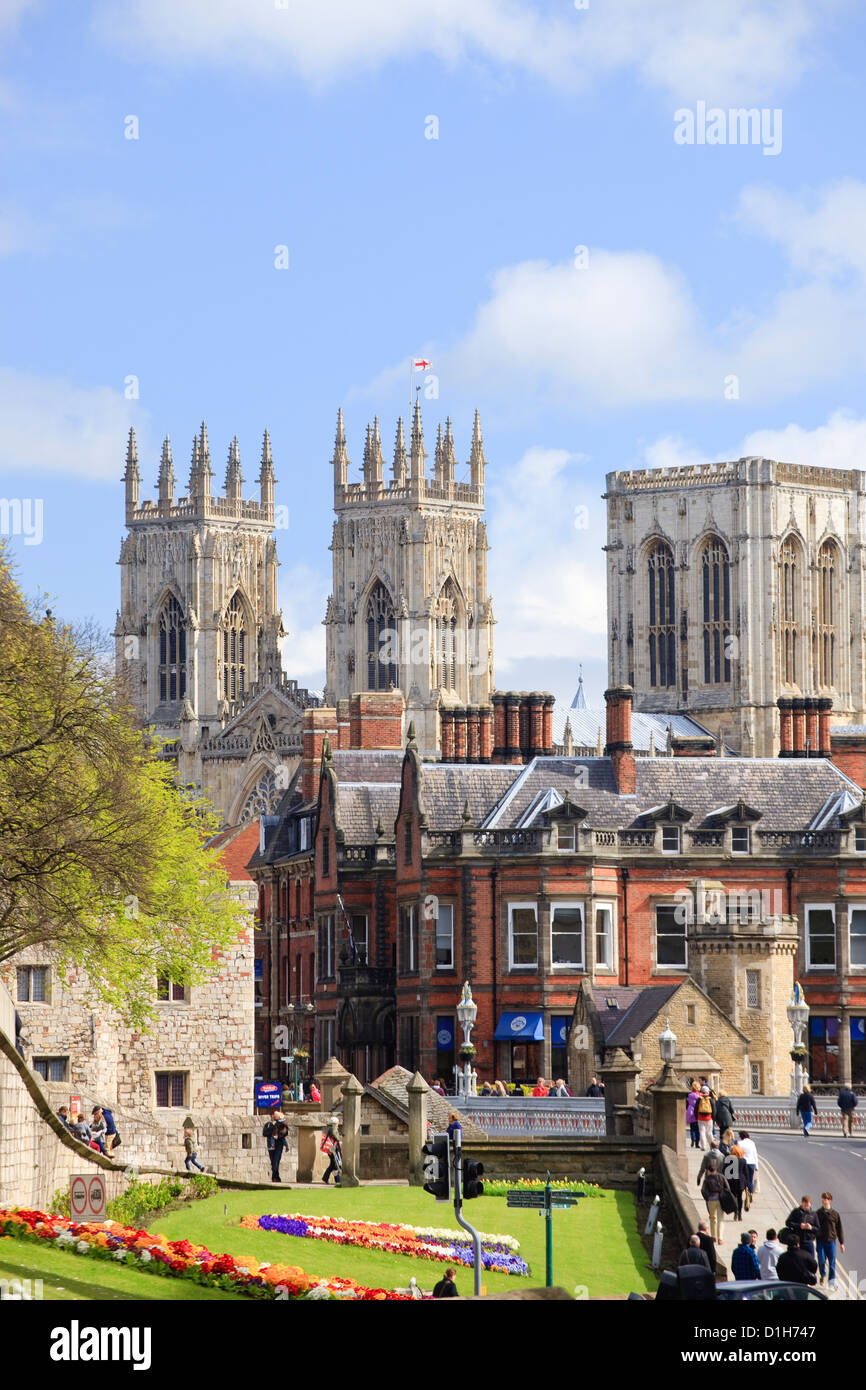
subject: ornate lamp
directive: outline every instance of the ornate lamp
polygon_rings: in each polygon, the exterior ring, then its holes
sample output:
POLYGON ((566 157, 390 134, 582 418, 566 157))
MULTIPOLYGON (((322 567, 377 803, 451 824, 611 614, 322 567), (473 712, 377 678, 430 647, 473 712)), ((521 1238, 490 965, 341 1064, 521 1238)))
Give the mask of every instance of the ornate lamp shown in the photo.
POLYGON ((662 1061, 667 1069, 672 1066, 676 1055, 677 1039, 670 1027, 670 1021, 667 1017, 665 1030, 659 1035, 659 1048, 662 1061))

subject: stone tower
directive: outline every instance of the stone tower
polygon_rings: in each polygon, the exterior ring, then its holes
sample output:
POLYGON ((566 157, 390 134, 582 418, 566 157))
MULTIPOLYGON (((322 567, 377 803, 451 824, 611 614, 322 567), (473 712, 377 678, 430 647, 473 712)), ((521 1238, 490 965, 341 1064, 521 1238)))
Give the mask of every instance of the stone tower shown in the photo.
MULTIPOLYGON (((866 589, 866 473, 747 458, 732 462, 616 473, 607 475, 609 683, 634 685, 637 710, 690 712, 743 756, 775 756, 779 751, 779 697, 813 709, 832 707, 831 724, 866 723, 866 635, 863 618, 866 589)), ((814 737, 807 752, 818 753, 814 737)))
POLYGON ((326 704, 333 705, 359 691, 400 689, 406 701, 405 725, 414 722, 420 752, 435 756, 440 748, 440 708, 447 706, 488 707, 493 689, 493 613, 487 590, 487 542, 484 515, 484 446, 476 410, 466 481, 457 480, 458 466, 450 419, 438 430, 432 478, 427 473, 420 405, 416 401, 408 452, 402 420, 398 421, 391 477, 386 480, 378 419, 367 429, 361 482, 348 482, 349 463, 342 412, 339 411, 334 456, 333 590, 327 604, 326 704))
POLYGON ((128 535, 121 546, 121 605, 115 630, 116 662, 141 723, 170 741, 166 752, 176 758, 180 777, 206 791, 230 825, 273 810, 300 756, 302 708, 318 701, 283 676, 279 643, 284 634, 277 602, 277 556, 274 538, 274 473, 269 436, 265 433, 260 466, 258 500, 244 500, 240 452, 236 436, 229 447, 224 496, 212 495, 213 474, 205 424, 194 440, 187 496, 178 496, 170 443, 164 440, 159 468, 157 501, 140 501, 140 472, 134 432, 130 431, 124 478, 128 535))

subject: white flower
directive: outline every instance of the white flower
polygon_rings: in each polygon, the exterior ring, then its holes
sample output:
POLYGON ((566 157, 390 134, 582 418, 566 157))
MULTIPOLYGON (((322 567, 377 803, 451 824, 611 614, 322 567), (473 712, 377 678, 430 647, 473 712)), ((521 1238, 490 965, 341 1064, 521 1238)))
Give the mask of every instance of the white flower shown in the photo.
POLYGON ((304 1297, 307 1299, 317 1300, 322 1299, 329 1299, 331 1296, 330 1292, 324 1284, 319 1284, 311 1287, 304 1297))
POLYGON ((79 1254, 85 1254, 89 1252, 90 1248, 89 1243, 83 1240, 76 1242, 76 1249, 79 1254))
POLYGON ((140 1258, 141 1263, 146 1263, 150 1262, 153 1258, 149 1250, 145 1249, 141 1251, 140 1258))
POLYGON ((127 1252, 123 1247, 114 1251, 113 1258, 118 1261, 124 1261, 126 1256, 127 1252))

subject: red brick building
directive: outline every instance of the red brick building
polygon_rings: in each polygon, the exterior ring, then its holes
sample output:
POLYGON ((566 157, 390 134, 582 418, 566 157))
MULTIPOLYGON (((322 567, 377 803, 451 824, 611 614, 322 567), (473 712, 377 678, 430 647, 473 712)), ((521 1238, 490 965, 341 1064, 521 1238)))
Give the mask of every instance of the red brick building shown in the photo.
MULTIPOLYGON (((422 761, 412 738, 400 749, 401 696, 357 696, 348 734, 335 727, 335 711, 308 710, 303 764, 275 820, 263 822, 260 846, 249 867, 260 888, 260 1002, 257 1038, 258 1069, 269 1080, 281 1075, 272 1035, 292 1004, 314 1004, 307 1040, 315 1068, 333 1053, 364 1081, 396 1063, 448 1078, 460 1043, 455 1011, 463 980, 470 980, 479 1012, 473 1037, 479 1081, 568 1075, 576 1086, 603 1060, 604 1037, 596 1034, 582 1054, 570 1032, 579 996, 651 989, 664 1001, 686 980, 696 987, 682 1008, 698 1044, 702 1018, 721 1020, 738 1045, 722 1061, 729 1091, 788 1092, 791 1034, 784 1012, 798 977, 810 1006, 810 1071, 815 1082, 866 1081, 866 805, 859 788, 824 756, 777 759, 660 756, 635 759, 631 745, 631 689, 621 686, 608 692, 605 756, 580 758, 522 752, 523 762, 422 761)), ((647 995, 641 1007, 643 1032, 648 1026, 647 995)), ((624 1016, 616 1037, 629 1035, 624 1016)), ((547 742, 537 728, 529 742, 547 742)))

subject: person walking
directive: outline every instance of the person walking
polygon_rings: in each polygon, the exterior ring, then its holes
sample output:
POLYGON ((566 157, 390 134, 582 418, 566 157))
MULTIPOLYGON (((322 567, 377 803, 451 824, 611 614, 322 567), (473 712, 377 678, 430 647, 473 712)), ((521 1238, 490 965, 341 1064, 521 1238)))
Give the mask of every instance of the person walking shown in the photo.
POLYGON ((437 1078, 430 1089, 435 1093, 441 1097, 444 1098, 446 1094, 444 1083, 442 1078, 437 1078))
POLYGON ((715 1243, 710 1235, 708 1222, 706 1220, 699 1222, 697 1234, 701 1248, 706 1254, 711 1272, 715 1275, 716 1269, 716 1258, 715 1243))
POLYGON ((721 1234, 721 1193, 730 1191, 728 1183, 723 1174, 716 1168, 711 1168, 706 1173, 700 1190, 707 1207, 710 1233, 716 1244, 722 1245, 723 1241, 721 1234))
POLYGON ((432 1297, 436 1299, 460 1297, 455 1282, 455 1272, 451 1267, 445 1271, 443 1278, 437 1282, 432 1291, 432 1297))
POLYGON ((682 1251, 679 1261, 679 1266, 694 1264, 710 1270, 710 1263, 706 1253, 702 1248, 698 1234, 692 1234, 689 1239, 689 1245, 682 1251))
POLYGON ((328 1126, 320 1144, 320 1149, 329 1157, 329 1164, 323 1176, 323 1182, 327 1185, 333 1172, 335 1186, 341 1185, 342 1151, 336 1124, 332 1123, 328 1126))
POLYGON ((268 1152, 272 1173, 272 1182, 281 1182, 279 1171, 282 1155, 287 1145, 288 1128, 281 1111, 277 1110, 263 1128, 263 1134, 266 1139, 268 1152))
POLYGON ((852 1137, 853 1127, 853 1114, 858 1104, 857 1095, 848 1087, 842 1087, 839 1092, 837 1103, 841 1113, 841 1120, 843 1137, 852 1137))
POLYGON ((195 1142, 195 1130, 189 1126, 185 1126, 183 1130, 183 1141, 185 1153, 185 1167, 187 1171, 191 1171, 191 1165, 197 1168, 200 1172, 204 1172, 204 1166, 197 1161, 197 1152, 195 1142))
POLYGON ((105 1142, 106 1152, 109 1156, 113 1149, 120 1145, 120 1137, 116 1127, 116 1123, 111 1109, 104 1106, 102 1108, 102 1114, 105 1124, 105 1142))
POLYGON ((602 1089, 594 1075, 586 1092, 586 1096, 589 1098, 600 1098, 603 1094, 602 1089))
POLYGON ((700 1084, 694 1080, 686 1100, 686 1121, 689 1127, 691 1140, 691 1148, 700 1148, 698 1124, 696 1113, 696 1107, 701 1095, 700 1084))
POLYGON ((714 1118, 721 1137, 726 1130, 732 1130, 736 1118, 732 1102, 723 1089, 719 1093, 715 1103, 715 1111, 714 1118))
POLYGON ((760 1264, 752 1242, 751 1232, 743 1232, 740 1239, 740 1243, 732 1253, 731 1268, 734 1280, 738 1281, 751 1280, 759 1280, 761 1276, 760 1264))
POLYGON ((804 1137, 809 1137, 809 1133, 817 1113, 817 1104, 816 1099, 808 1083, 805 1083, 796 1103, 796 1110, 800 1117, 802 1124, 804 1137))
POLYGON ((548 1088, 543 1078, 539 1077, 531 1093, 533 1097, 540 1098, 548 1096, 548 1088))
POLYGON ((831 1192, 823 1192, 822 1197, 822 1206, 816 1214, 817 1222, 817 1254, 819 1282, 822 1286, 825 1281, 825 1267, 827 1267, 829 1289, 835 1291, 837 1287, 836 1280, 836 1245, 838 1240, 840 1252, 845 1253, 844 1238, 841 1216, 833 1206, 833 1198, 831 1192))
POLYGON ((757 1252, 760 1269, 760 1277, 764 1280, 778 1279, 777 1266, 778 1259, 785 1249, 784 1245, 779 1241, 776 1228, 767 1228, 765 1240, 757 1252))
POLYGON ((493 1088, 493 1093, 500 1098, 508 1098, 508 1092, 506 1087, 501 1080, 495 1080, 493 1088))
POLYGON ((701 1161, 696 1180, 699 1187, 706 1173, 710 1171, 719 1172, 723 1171, 724 1159, 717 1140, 712 1140, 709 1149, 701 1161))
POLYGON ((758 1168, 758 1155, 756 1146, 747 1131, 739 1131, 739 1146, 743 1152, 743 1205, 745 1210, 749 1210, 756 1188, 756 1179, 758 1168))
POLYGON ((815 1259, 801 1244, 798 1237, 793 1234, 789 1238, 786 1250, 778 1258, 776 1267, 778 1279, 787 1282, 792 1282, 811 1286, 817 1283, 817 1264, 815 1259))
POLYGON ((732 1131, 726 1130, 723 1143, 727 1148, 727 1154, 723 1169, 736 1203, 736 1207, 733 1215, 736 1222, 742 1222, 743 1206, 743 1196, 745 1189, 745 1154, 741 1145, 736 1141, 732 1131))
POLYGON ((786 1227, 796 1236, 801 1247, 809 1256, 815 1258, 815 1245, 818 1235, 818 1215, 813 1211, 810 1195, 803 1195, 799 1206, 794 1208, 787 1218, 786 1227))
POLYGON ((709 1150, 712 1134, 714 1111, 709 1087, 705 1085, 702 1089, 697 1102, 695 1113, 698 1125, 699 1137, 699 1147, 705 1152, 709 1150))

